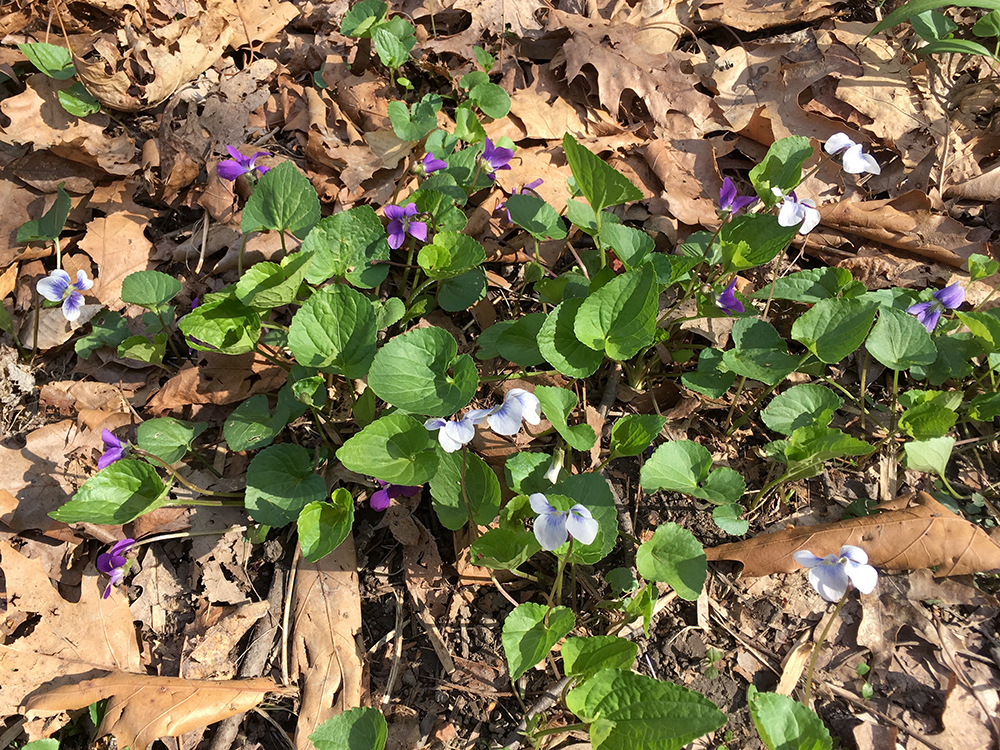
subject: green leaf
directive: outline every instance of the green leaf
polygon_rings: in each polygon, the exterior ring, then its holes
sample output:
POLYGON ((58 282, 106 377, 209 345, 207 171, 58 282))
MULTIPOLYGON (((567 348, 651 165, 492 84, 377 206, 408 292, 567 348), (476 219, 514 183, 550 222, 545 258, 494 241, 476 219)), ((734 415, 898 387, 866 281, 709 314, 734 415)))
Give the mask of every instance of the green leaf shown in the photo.
POLYGON ((640 472, 640 485, 647 492, 666 490, 680 492, 720 505, 736 503, 745 492, 745 482, 735 471, 727 467, 712 470, 712 458, 707 448, 691 440, 669 441, 658 447, 649 460, 644 463, 640 472))
MULTIPOLYGON (((996 37, 1000 36, 1000 11, 993 10, 979 19, 972 27, 973 34, 980 37, 996 37)), ((972 282, 983 277, 977 277, 972 273, 972 282)), ((996 272, 995 270, 991 273, 984 274, 988 276, 996 272)), ((970 257, 970 269, 971 271, 972 260, 970 257)), ((985 260, 985 256, 977 256, 985 260)))
POLYGON ((982 352, 980 345, 969 331, 945 336, 938 336, 934 341, 937 351, 937 359, 929 366, 914 365, 910 370, 910 375, 917 379, 927 379, 930 385, 937 386, 952 378, 960 380, 973 373, 972 359, 982 352))
POLYGON ((968 414, 969 418, 976 421, 990 422, 1000 416, 1000 393, 982 393, 973 398, 968 414))
POLYGON ((383 301, 376 301, 372 303, 376 313, 376 330, 381 331, 401 320, 405 312, 405 305, 401 299, 395 297, 391 297, 383 301))
POLYGON ((492 569, 507 570, 515 570, 537 552, 541 549, 533 533, 526 531, 494 527, 480 536, 472 544, 470 549, 471 559, 474 564, 492 569))
POLYGON ((957 317, 964 323, 979 342, 990 352, 1000 350, 1000 318, 994 309, 989 311, 964 313, 960 312, 956 313, 957 317))
POLYGON ((574 325, 575 334, 584 345, 592 349, 605 352, 611 359, 622 361, 630 359, 645 347, 652 345, 656 322, 658 287, 655 274, 650 267, 644 265, 640 269, 617 276, 598 290, 587 297, 577 313, 574 325))
POLYGON ((246 471, 246 481, 245 506, 252 519, 258 523, 274 527, 281 527, 296 520, 299 514, 309 503, 321 501, 327 494, 326 484, 322 477, 314 472, 312 455, 309 450, 299 445, 281 444, 265 448, 252 459, 246 471))
POLYGON ((980 55, 995 60, 997 59, 990 50, 978 43, 969 40, 959 39, 941 39, 943 40, 933 41, 921 47, 916 50, 918 54, 957 54, 980 55))
POLYGON ((717 729, 726 723, 726 716, 710 701, 699 693, 669 682, 661 681, 629 671, 608 669, 600 672, 569 692, 566 698, 567 707, 583 721, 588 723, 593 750, 680 750, 694 739, 717 729))
POLYGON ((734 348, 723 353, 722 360, 726 369, 739 375, 773 385, 781 381, 797 368, 800 360, 788 354, 786 344, 771 324, 755 318, 748 317, 739 319, 733 326, 732 333, 734 348))
POLYGON ((507 485, 515 493, 527 495, 535 493, 547 493, 553 485, 544 477, 545 472, 550 468, 552 459, 549 455, 542 453, 517 452, 508 457, 505 463, 505 477, 507 485))
POLYGON ((596 441, 596 435, 593 429, 587 423, 569 427, 567 418, 576 406, 578 401, 576 394, 572 391, 561 388, 546 386, 537 386, 534 392, 540 403, 545 416, 552 424, 555 429, 574 450, 585 451, 591 450, 596 441))
POLYGON ((566 640, 561 649, 565 673, 572 676, 589 677, 604 669, 615 669, 630 670, 638 654, 638 645, 623 638, 615 636, 592 636, 588 637, 571 637, 566 640))
MULTIPOLYGON (((935 9, 953 4, 948 0, 912 0, 891 12, 868 33, 869 37, 878 32, 911 19, 914 16, 926 11, 935 9)), ((1000 0, 963 0, 962 7, 1000 9, 1000 0)))
POLYGON ((409 48, 396 36, 384 27, 378 27, 372 37, 375 49, 382 63, 390 69, 397 69, 409 61, 409 48))
POLYGON ((469 92, 469 99, 486 115, 495 120, 505 118, 510 111, 512 101, 506 91, 498 85, 486 82, 473 86, 469 92))
POLYGON ((485 296, 487 288, 486 276, 481 268, 474 268, 456 277, 442 280, 439 285, 437 297, 438 303, 442 309, 448 312, 457 312, 467 309, 485 296))
POLYGON ((487 73, 491 72, 497 59, 491 54, 479 46, 473 46, 473 52, 478 63, 483 69, 487 73))
POLYGON ((57 195, 56 199, 50 208, 40 219, 30 220, 21 225, 17 231, 16 239, 17 243, 36 242, 54 242, 59 238, 71 208, 71 199, 63 188, 63 182, 57 186, 57 195))
POLYGON ((473 110, 470 103, 466 102, 457 107, 455 111, 455 123, 454 134, 463 141, 470 143, 481 143, 485 141, 487 135, 475 112, 473 110))
POLYGON ((297 520, 298 537, 303 557, 310 562, 316 562, 335 550, 349 535, 354 522, 354 500, 346 489, 338 488, 332 494, 330 503, 318 501, 307 504, 300 513, 297 520))
POLYGON ((320 220, 303 241, 300 252, 313 256, 306 272, 306 280, 313 284, 321 284, 333 278, 344 277, 353 285, 360 288, 373 288, 383 282, 388 273, 388 265, 378 262, 390 259, 390 252, 385 229, 371 206, 357 206, 320 220))
POLYGON ((915 32, 924 40, 930 42, 944 39, 958 28, 957 24, 945 15, 935 11, 925 11, 909 19, 915 32))
POLYGON ((86 117, 100 111, 100 104, 81 83, 76 82, 67 90, 57 90, 57 98, 64 110, 77 117, 86 117))
POLYGON ((429 481, 436 473, 439 459, 435 449, 437 442, 420 422, 405 414, 395 413, 380 418, 347 440, 337 452, 337 458, 349 469, 360 474, 371 476, 389 483, 410 486, 420 486, 429 481))
POLYGON ((546 321, 547 316, 542 312, 524 315, 499 334, 496 343, 499 354, 508 360, 524 367, 534 366, 546 361, 540 350, 539 341, 540 330, 546 321))
MULTIPOLYGON (((388 734, 387 723, 383 715, 376 709, 364 707, 357 707, 345 711, 332 717, 317 727, 307 739, 319 750, 385 750, 388 734)), ((385 5, 377 0, 362 0, 352 11, 362 4, 385 5)), ((344 24, 348 23, 345 16, 344 24)))
POLYGON ((831 736, 820 718, 811 710, 790 697, 773 693, 758 693, 749 701, 752 719, 763 742, 768 750, 831 750, 833 744, 831 736))
POLYGON ((464 90, 467 91, 480 84, 489 82, 489 78, 488 74, 482 71, 475 70, 468 73, 461 78, 459 82, 459 87, 464 90))
POLYGON ((723 259, 724 272, 728 273, 744 270, 767 264, 785 250, 798 231, 798 225, 791 227, 784 227, 779 224, 777 217, 770 214, 741 214, 722 226, 719 236, 723 259))
POLYGON ((157 365, 161 364, 165 354, 166 344, 166 334, 159 333, 154 336, 152 341, 144 335, 130 336, 120 343, 117 349, 117 353, 119 357, 157 365))
POLYGON ((819 474, 825 461, 843 457, 867 455, 873 451, 873 446, 863 441, 851 437, 836 429, 818 426, 806 426, 795 429, 784 448, 784 455, 788 464, 787 480, 807 478, 819 474))
POLYGON ((665 417, 651 414, 629 414, 618 420, 612 428, 610 448, 610 457, 636 456, 642 453, 660 433, 667 421, 665 417))
POLYGON ((696 372, 682 373, 681 379, 684 386, 696 392, 713 399, 721 398, 733 384, 737 374, 730 371, 724 366, 724 353, 716 348, 704 348, 700 353, 696 372))
POLYGON ((76 353, 86 360, 94 350, 106 345, 115 349, 129 337, 130 333, 126 321, 118 312, 104 311, 90 321, 92 328, 91 332, 77 339, 74 345, 76 353))
POLYGON ((22 750, 60 750, 60 744, 58 740, 54 739, 40 739, 28 743, 23 746, 22 750))
POLYGON ((956 441, 951 437, 940 437, 927 440, 909 442, 904 445, 904 450, 906 458, 906 467, 913 470, 936 474, 944 478, 947 464, 956 441))
POLYGON ((383 400, 405 411, 433 416, 445 417, 454 414, 470 402, 479 384, 475 363, 468 354, 457 355, 457 344, 453 336, 443 329, 434 327, 413 330, 389 340, 376 354, 369 373, 369 387, 383 400))
POLYGON ((891 370, 906 370, 915 365, 927 366, 932 364, 938 356, 937 349, 930 335, 921 323, 913 316, 903 311, 892 308, 881 308, 879 318, 864 345, 873 358, 891 370))
POLYGON ((314 293, 294 315, 288 331, 288 345, 298 364, 342 375, 351 379, 364 378, 368 373, 376 353, 376 313, 368 299, 355 290, 343 285, 329 285, 314 293))
POLYGON ((168 464, 173 464, 185 456, 192 448, 193 441, 209 426, 204 422, 193 423, 168 417, 151 419, 140 424, 137 430, 137 443, 139 448, 156 456, 168 464))
POLYGON ((773 285, 767 285, 750 296, 755 299, 765 299, 769 298, 795 301, 810 304, 834 297, 853 280, 851 273, 848 269, 829 267, 806 269, 775 280, 773 285))
POLYGON ((270 444, 285 425, 284 420, 276 420, 272 417, 266 394, 256 394, 239 404, 225 421, 223 431, 226 442, 231 451, 245 451, 264 447, 270 444))
POLYGON ((442 108, 443 100, 438 94, 427 94, 418 102, 414 103, 412 111, 408 109, 405 103, 396 101, 388 102, 388 114, 395 133, 402 141, 416 141, 420 140, 437 128, 437 113, 442 108))
POLYGON ((934 402, 928 402, 915 405, 904 412, 899 421, 899 427, 908 435, 917 440, 924 440, 944 436, 956 423, 958 416, 953 410, 934 402))
POLYGON ((749 521, 740 518, 744 510, 742 506, 737 503, 720 505, 713 508, 712 519, 720 529, 728 534, 735 536, 741 536, 747 533, 749 526, 749 521))
POLYGON ((430 279, 444 279, 456 277, 475 267, 481 265, 486 259, 485 251, 481 243, 467 235, 457 232, 439 232, 434 236, 434 241, 421 247, 418 256, 418 263, 430 279))
POLYGON ((380 0, 361 0, 352 6, 343 17, 340 33, 345 36, 357 38, 370 38, 376 24, 380 23, 385 17, 389 6, 380 0))
POLYGON ((218 351, 225 354, 236 355, 254 351, 261 332, 261 321, 258 314, 235 299, 224 295, 209 295, 204 302, 179 321, 178 327, 188 338, 189 347, 203 351, 218 351))
POLYGON ((610 223, 602 223, 600 240, 614 250, 617 256, 625 265, 627 269, 632 270, 640 266, 645 259, 654 251, 655 244, 652 238, 644 231, 620 224, 610 223))
POLYGON ((562 219, 551 205, 535 195, 523 193, 511 195, 505 202, 505 206, 510 215, 512 222, 528 232, 535 239, 541 241, 545 239, 563 239, 568 235, 562 219))
POLYGON ((152 310, 157 308, 173 299, 181 290, 181 283, 175 278, 167 274, 151 270, 131 273, 123 280, 120 294, 122 301, 152 310))
MULTIPOLYGON (((994 275, 1000 268, 1000 263, 980 254, 972 254, 968 260, 968 265, 970 276, 970 283, 994 275)), ((994 11, 979 21, 981 21, 987 18, 995 17, 998 24, 1000 24, 1000 12, 994 11)), ((992 36, 1000 36, 1000 25, 997 28, 997 34, 989 34, 992 36)))
POLYGON ((167 497, 169 486, 164 484, 154 468, 146 462, 133 459, 122 459, 115 462, 86 481, 69 502, 49 514, 53 519, 69 524, 83 522, 107 525, 119 525, 131 522, 140 516, 168 503, 167 497))
POLYGON ((792 338, 803 344, 817 359, 827 364, 836 364, 860 347, 872 326, 877 306, 864 299, 838 299, 821 300, 792 324, 792 338))
POLYGON ((560 373, 572 378, 585 378, 593 375, 604 360, 603 352, 592 349, 581 342, 575 335, 575 323, 580 307, 584 304, 584 299, 568 299, 559 303, 546 317, 536 336, 537 347, 542 357, 547 361, 560 373))
POLYGON ((430 489, 433 501, 432 505, 442 526, 453 531, 463 528, 469 522, 469 508, 476 523, 480 525, 489 525, 495 518, 500 505, 501 493, 499 481, 491 468, 475 453, 464 451, 447 453, 437 444, 438 464, 437 471, 430 480, 430 489), (464 491, 462 486, 463 465, 465 482, 464 491))
POLYGON ((703 548, 692 533, 674 523, 666 523, 659 526, 650 540, 640 545, 636 558, 636 565, 639 573, 645 580, 668 583, 683 600, 694 601, 700 595, 707 573, 707 561, 703 548))
POLYGON ((516 680, 530 668, 545 658, 555 644, 572 630, 575 624, 575 616, 571 609, 560 606, 549 608, 539 604, 525 603, 515 608, 505 619, 502 631, 502 642, 512 679, 516 680))
POLYGON ((307 177, 300 172, 291 161, 285 161, 272 168, 260 178, 244 208, 241 221, 241 230, 245 235, 251 232, 268 230, 281 232, 286 231, 301 239, 305 237, 320 219, 320 204, 315 190, 307 177))
POLYGON ((259 310, 267 310, 293 302, 297 299, 300 288, 313 258, 309 253, 297 252, 283 258, 280 264, 268 262, 259 262, 245 272, 234 287, 234 294, 246 306, 259 310))
POLYGON ((772 188, 778 188, 783 194, 787 194, 801 183, 802 176, 801 169, 806 160, 813 154, 814 149, 809 143, 809 139, 803 136, 791 136, 774 141, 763 160, 749 172, 749 176, 757 194, 766 207, 771 208, 782 199, 773 193, 772 188))
POLYGON ((45 43, 23 43, 17 45, 19 49, 38 70, 49 77, 58 80, 67 80, 73 77, 75 70, 70 51, 58 46, 45 43))
POLYGON ((813 384, 801 384, 794 386, 775 398, 761 414, 762 420, 770 429, 785 435, 790 435, 799 427, 816 425, 825 428, 832 419, 833 415, 843 404, 843 400, 824 386, 813 384))
POLYGON ((565 133, 563 140, 563 147, 574 178, 578 187, 594 211, 599 212, 608 207, 631 201, 642 200, 643 193, 629 180, 611 167, 588 149, 580 144, 571 134, 565 133))

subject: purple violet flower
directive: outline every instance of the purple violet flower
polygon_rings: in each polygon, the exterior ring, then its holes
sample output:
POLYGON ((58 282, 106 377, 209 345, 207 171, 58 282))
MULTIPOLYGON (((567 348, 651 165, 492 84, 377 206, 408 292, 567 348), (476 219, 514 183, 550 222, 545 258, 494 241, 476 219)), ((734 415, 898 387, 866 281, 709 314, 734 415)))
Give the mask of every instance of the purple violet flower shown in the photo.
POLYGON ((576 503, 569 511, 558 511, 548 501, 544 493, 529 494, 529 502, 533 511, 539 515, 534 524, 534 532, 537 540, 544 550, 553 551, 562 545, 571 536, 583 544, 590 544, 595 540, 600 525, 585 506, 576 503))
POLYGON ((839 554, 830 554, 821 558, 806 550, 801 550, 792 554, 795 561, 809 569, 809 582, 821 597, 828 602, 835 602, 842 598, 851 584, 861 592, 865 594, 871 593, 877 583, 878 575, 877 570, 868 564, 868 557, 863 549, 849 545, 843 545, 839 554))
POLYGON ((907 308, 906 312, 915 316, 928 332, 933 332, 937 325, 943 312, 947 310, 954 310, 961 306, 965 299, 965 292, 959 281, 933 293, 931 301, 918 303, 907 308))
POLYGON ((231 181, 235 181, 241 175, 259 172, 261 176, 268 171, 269 167, 256 165, 256 158, 263 156, 271 156, 269 152, 259 151, 248 157, 244 156, 234 147, 227 145, 226 148, 232 159, 219 162, 217 166, 217 173, 220 178, 231 181))
POLYGON ((739 196, 735 186, 729 177, 725 177, 720 192, 720 207, 719 212, 726 215, 735 214, 753 204, 759 199, 755 196, 739 196))
POLYGON ((117 438, 112 432, 107 429, 102 429, 102 439, 106 447, 98 462, 98 470, 102 470, 119 460, 125 456, 128 448, 128 443, 117 438))
MULTIPOLYGON (((520 194, 524 194, 529 191, 533 192, 538 187, 543 183, 543 178, 539 178, 524 185, 520 191, 515 188, 513 191, 512 195, 520 194)), ((506 200, 497 204, 494 209, 494 213, 501 210, 504 210, 507 216, 508 222, 512 222, 512 218, 509 211, 506 206, 506 200)))
POLYGON ((734 278, 721 294, 716 295, 716 304, 728 317, 736 313, 745 313, 744 306, 735 295, 735 289, 736 279, 734 278))
POLYGON ((432 152, 427 152, 424 157, 421 163, 422 170, 425 176, 429 176, 437 172, 448 168, 448 164, 444 161, 435 157, 432 152))
POLYGON ((124 555, 135 543, 135 539, 127 538, 116 543, 109 552, 99 555, 97 561, 97 567, 100 572, 111 577, 103 595, 104 600, 109 597, 113 586, 120 584, 123 580, 130 563, 124 555))
POLYGON ((490 180, 495 180, 495 172, 499 170, 511 170, 509 163, 513 156, 513 150, 506 148, 495 146, 491 139, 486 138, 485 145, 483 153, 480 157, 481 163, 490 180))
POLYGON ((72 322, 79 317, 84 300, 82 292, 91 289, 93 285, 93 281, 87 278, 86 272, 82 269, 77 272, 77 281, 72 283, 69 274, 61 269, 51 271, 49 276, 38 281, 36 287, 38 292, 47 300, 54 302, 62 302, 62 312, 66 320, 72 322))
POLYGON ((388 234, 388 243, 391 249, 399 249, 403 244, 407 234, 422 242, 427 240, 428 232, 427 223, 410 219, 419 212, 415 203, 409 203, 404 206, 390 205, 386 206, 384 210, 386 217, 390 219, 387 230, 388 234))
POLYGON ((385 511, 390 505, 392 499, 400 496, 413 497, 419 493, 422 488, 418 486, 405 486, 392 484, 376 479, 374 480, 382 487, 371 495, 369 502, 372 509, 378 511, 385 511))

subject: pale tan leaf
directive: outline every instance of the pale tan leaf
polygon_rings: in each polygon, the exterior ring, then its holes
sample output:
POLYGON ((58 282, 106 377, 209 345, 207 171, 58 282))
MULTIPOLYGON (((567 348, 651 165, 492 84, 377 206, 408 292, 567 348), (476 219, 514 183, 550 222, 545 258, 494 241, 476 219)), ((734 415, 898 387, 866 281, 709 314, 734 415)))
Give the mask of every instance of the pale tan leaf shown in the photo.
POLYGON ((120 210, 112 210, 106 217, 94 219, 87 224, 87 232, 78 245, 99 265, 100 273, 91 292, 105 305, 115 310, 125 306, 120 297, 122 280, 131 273, 151 268, 150 254, 153 244, 143 234, 149 219, 141 214, 130 212, 123 205, 120 210))

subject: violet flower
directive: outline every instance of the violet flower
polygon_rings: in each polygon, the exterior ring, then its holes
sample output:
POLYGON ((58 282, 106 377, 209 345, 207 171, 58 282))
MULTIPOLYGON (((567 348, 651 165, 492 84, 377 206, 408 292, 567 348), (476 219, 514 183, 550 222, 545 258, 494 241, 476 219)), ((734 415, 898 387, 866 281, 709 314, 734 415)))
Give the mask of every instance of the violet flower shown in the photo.
POLYGON ((424 175, 429 176, 437 172, 448 168, 448 164, 444 161, 435 157, 432 152, 427 152, 424 157, 420 165, 424 175))
POLYGON ((412 498, 420 492, 422 488, 418 486, 405 486, 392 484, 376 479, 374 480, 382 487, 371 495, 369 502, 372 509, 378 511, 384 511, 390 506, 391 500, 399 496, 403 496, 412 498))
POLYGON ((112 432, 107 429, 102 429, 102 439, 106 447, 98 462, 98 470, 102 470, 124 457, 128 448, 128 443, 117 438, 112 432))
POLYGON ((92 288, 94 282, 87 278, 86 272, 82 269, 77 272, 77 281, 72 283, 69 274, 60 268, 50 272, 49 276, 38 281, 36 287, 38 292, 47 300, 54 302, 62 302, 62 312, 66 320, 71 322, 76 320, 80 315, 84 300, 82 292, 92 288))
POLYGON ((97 561, 97 567, 100 572, 111 577, 103 595, 104 600, 109 597, 113 586, 121 583, 130 564, 124 554, 135 544, 135 539, 127 538, 116 543, 109 552, 99 555, 97 561))
POLYGON ((562 464, 560 458, 554 455, 549 469, 545 472, 544 477, 553 485, 558 482, 560 472, 562 468, 562 464))
POLYGON ((503 403, 489 410, 485 410, 485 418, 491 429, 498 434, 510 436, 516 434, 520 429, 522 420, 537 426, 540 422, 540 402, 534 394, 519 388, 512 388, 505 396, 503 403))
POLYGON ((269 152, 259 151, 248 157, 244 156, 234 147, 227 145, 226 148, 232 159, 219 162, 217 166, 217 173, 220 178, 231 181, 235 181, 241 175, 259 172, 261 176, 268 171, 269 167, 256 165, 256 158, 263 156, 271 156, 269 152))
MULTIPOLYGON (((524 185, 520 191, 515 188, 511 195, 524 194, 529 191, 533 191, 543 183, 543 178, 539 178, 524 185)), ((507 216, 507 220, 512 223, 512 218, 510 213, 506 206, 506 200, 497 204, 494 209, 494 213, 501 210, 504 210, 507 216)))
POLYGON ((755 203, 759 199, 755 196, 739 196, 735 186, 729 177, 725 177, 720 192, 720 206, 719 213, 728 215, 737 213, 741 210, 755 203))
POLYGON ((735 276, 731 283, 720 293, 716 297, 716 304, 728 317, 736 313, 745 313, 744 305, 738 299, 735 295, 735 288, 736 280, 735 276))
POLYGON ((819 224, 821 217, 816 205, 812 200, 806 199, 798 200, 793 190, 787 196, 779 189, 773 186, 772 191, 776 196, 781 197, 783 201, 778 217, 778 224, 784 227, 791 227, 799 225, 798 234, 806 235, 819 224))
POLYGON ((430 418, 423 424, 428 431, 438 431, 438 440, 443 450, 448 453, 453 453, 459 450, 466 444, 472 440, 475 435, 475 426, 484 421, 490 410, 479 409, 469 411, 461 418, 457 420, 448 420, 441 418, 430 418))
POLYGON ((506 148, 495 146, 491 139, 486 138, 483 154, 479 158, 482 166, 490 180, 495 180, 495 172, 499 170, 511 170, 509 163, 513 156, 513 150, 506 148))
POLYGON ((544 494, 534 493, 529 496, 529 502, 533 511, 540 515, 534 522, 534 532, 537 540, 544 550, 553 551, 566 542, 569 536, 586 545, 594 541, 600 526, 587 508, 580 504, 575 504, 569 511, 558 511, 548 501, 544 494))
POLYGON ((918 303, 907 308, 906 312, 915 316, 928 332, 933 332, 937 325, 943 312, 947 310, 955 310, 963 304, 965 297, 965 292, 959 281, 933 293, 931 301, 918 303))
POLYGON ((830 137, 824 146, 826 153, 831 156, 843 151, 843 168, 846 173, 853 174, 869 173, 875 175, 880 175, 880 168, 876 160, 870 155, 863 153, 863 146, 855 142, 845 133, 837 133, 830 137))
POLYGON ((426 222, 410 220, 419 212, 415 203, 409 203, 404 206, 390 205, 386 206, 384 210, 386 217, 390 219, 387 230, 388 234, 388 243, 391 249, 399 249, 403 244, 407 234, 422 242, 427 240, 428 232, 426 222))
POLYGON ((878 575, 877 570, 868 564, 868 557, 863 549, 849 545, 843 545, 839 554, 830 554, 821 558, 806 550, 801 550, 792 554, 795 561, 809 569, 809 582, 821 597, 828 602, 838 601, 844 596, 850 584, 865 594, 871 593, 877 583, 878 575))

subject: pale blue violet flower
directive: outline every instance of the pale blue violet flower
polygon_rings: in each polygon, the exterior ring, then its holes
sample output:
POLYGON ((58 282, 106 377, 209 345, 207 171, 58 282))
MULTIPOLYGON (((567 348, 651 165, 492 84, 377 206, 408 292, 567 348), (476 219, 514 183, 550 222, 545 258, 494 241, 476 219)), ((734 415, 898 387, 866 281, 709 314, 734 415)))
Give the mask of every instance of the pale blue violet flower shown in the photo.
POLYGON ((62 302, 62 312, 66 320, 71 322, 76 320, 79 316, 84 302, 83 292, 92 288, 94 282, 87 278, 86 272, 82 269, 77 272, 77 281, 71 283, 71 278, 67 272, 61 269, 51 271, 49 276, 38 281, 36 287, 38 292, 47 300, 54 302, 62 302))
POLYGON ((876 569, 868 564, 868 557, 864 550, 855 546, 843 545, 839 554, 830 554, 821 558, 806 550, 801 550, 792 554, 795 561, 809 569, 809 582, 821 597, 828 602, 836 602, 842 598, 851 584, 861 592, 865 594, 871 593, 877 583, 878 575, 876 569))
POLYGON ((256 165, 257 158, 272 155, 268 152, 264 151, 255 152, 251 157, 244 156, 235 148, 227 144, 226 148, 232 159, 219 162, 217 169, 218 176, 225 180, 234 181, 241 175, 248 174, 255 176, 255 172, 262 175, 268 171, 269 167, 256 165))
POLYGON ((784 227, 799 226, 798 234, 806 235, 820 223, 821 216, 814 202, 808 199, 798 200, 793 190, 787 195, 783 194, 779 188, 773 187, 772 192, 783 200, 778 217, 778 224, 784 227))
POLYGON ((551 551, 556 549, 566 542, 570 535, 582 544, 591 544, 595 539, 600 526, 587 508, 580 504, 575 504, 569 511, 558 511, 548 501, 544 494, 535 493, 528 496, 531 509, 539 515, 534 524, 534 532, 537 540, 543 549, 551 551))
POLYGON ((421 487, 417 486, 405 486, 392 484, 376 479, 375 481, 380 485, 380 489, 373 493, 370 498, 369 502, 372 509, 378 511, 385 511, 390 505, 392 499, 401 496, 412 498, 421 491, 421 487))
POLYGON ((853 174, 869 173, 875 175, 880 175, 880 168, 876 160, 870 155, 863 153, 863 146, 855 142, 845 133, 837 133, 830 137, 824 146, 826 153, 831 156, 843 151, 843 168, 846 173, 853 174))
POLYGON ((435 157, 432 152, 427 152, 421 162, 421 168, 424 175, 429 176, 437 172, 448 168, 448 164, 444 161, 435 157))
MULTIPOLYGON (((532 192, 543 183, 543 179, 540 178, 524 185, 520 191, 515 188, 513 191, 512 195, 520 194, 524 194, 530 191, 532 192)), ((510 213, 506 206, 506 200, 497 204, 494 209, 494 213, 504 209, 508 222, 512 222, 512 218, 510 213)))
POLYGON ((480 157, 481 163, 490 180, 495 180, 495 172, 499 170, 511 170, 509 163, 513 156, 513 150, 506 148, 495 146, 491 139, 486 137, 484 151, 480 157))
POLYGON ((384 210, 386 217, 390 219, 387 229, 389 246, 393 249, 399 249, 403 244, 407 234, 422 242, 426 241, 428 234, 427 223, 420 221, 413 221, 411 217, 415 216, 419 212, 415 203, 409 203, 404 206, 390 205, 386 206, 384 210))
POLYGON ((486 420, 492 430, 498 434, 510 436, 517 434, 521 427, 522 419, 532 425, 538 425, 540 421, 540 402, 534 394, 519 388, 513 388, 507 392, 502 404, 489 410, 485 410, 486 420))
POLYGON ((731 315, 735 313, 745 313, 744 306, 735 295, 735 287, 736 281, 735 276, 731 283, 720 293, 716 297, 716 305, 727 315, 731 315))
POLYGON ((943 289, 935 291, 932 295, 932 301, 917 303, 907 308, 907 312, 915 316, 928 332, 933 332, 937 325, 943 312, 947 310, 955 310, 963 304, 965 297, 965 291, 961 284, 957 282, 943 289))
POLYGON ((123 580, 129 566, 125 553, 135 544, 135 539, 127 538, 116 543, 109 552, 99 555, 97 561, 97 567, 100 572, 110 577, 110 581, 103 594, 104 600, 109 597, 113 586, 120 584, 123 580))
POLYGON ((484 421, 490 410, 482 409, 468 411, 462 418, 455 420, 448 420, 441 418, 430 418, 423 424, 428 431, 438 431, 438 439, 441 446, 447 453, 453 453, 459 450, 466 444, 472 440, 475 435, 475 426, 484 421))
POLYGON ((720 213, 727 214, 736 214, 741 210, 749 206, 759 199, 755 196, 739 196, 735 186, 729 177, 725 177, 720 192, 720 213))
POLYGON ((98 461, 98 470, 102 470, 124 457, 128 448, 128 443, 119 439, 109 429, 103 429, 102 434, 102 439, 105 445, 105 450, 98 461))

